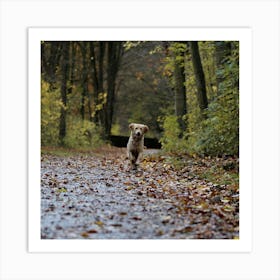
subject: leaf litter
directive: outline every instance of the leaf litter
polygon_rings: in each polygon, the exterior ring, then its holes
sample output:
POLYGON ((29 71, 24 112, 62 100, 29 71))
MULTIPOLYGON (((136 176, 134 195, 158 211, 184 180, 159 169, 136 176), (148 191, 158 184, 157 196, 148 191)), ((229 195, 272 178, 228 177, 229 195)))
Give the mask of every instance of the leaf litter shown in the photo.
POLYGON ((41 239, 48 239, 239 239, 239 191, 238 180, 228 180, 231 171, 238 179, 238 160, 233 158, 225 159, 213 158, 203 159, 186 157, 179 168, 170 162, 170 158, 152 150, 146 150, 146 156, 136 171, 129 170, 127 161, 125 157, 125 149, 119 148, 112 148, 108 151, 102 150, 98 153, 74 153, 70 155, 57 155, 50 153, 42 153, 41 168, 41 239))

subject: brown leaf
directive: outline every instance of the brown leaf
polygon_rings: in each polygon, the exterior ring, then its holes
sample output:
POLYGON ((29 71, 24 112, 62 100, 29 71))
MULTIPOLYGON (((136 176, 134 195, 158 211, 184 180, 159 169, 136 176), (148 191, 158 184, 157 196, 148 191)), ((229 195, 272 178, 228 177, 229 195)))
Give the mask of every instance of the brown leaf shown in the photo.
POLYGON ((98 231, 94 229, 91 229, 86 232, 90 234, 98 233, 98 231))

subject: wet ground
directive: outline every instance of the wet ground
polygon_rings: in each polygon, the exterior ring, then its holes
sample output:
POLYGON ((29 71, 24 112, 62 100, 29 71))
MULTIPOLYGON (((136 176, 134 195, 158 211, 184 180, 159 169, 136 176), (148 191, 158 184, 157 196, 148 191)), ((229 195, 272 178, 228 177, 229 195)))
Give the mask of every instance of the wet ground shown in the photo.
POLYGON ((83 238, 102 239, 159 239, 196 238, 238 238, 238 217, 237 200, 238 194, 231 193, 233 203, 225 205, 223 192, 227 191, 226 186, 220 186, 210 183, 189 175, 188 167, 181 172, 175 171, 171 165, 167 164, 162 156, 157 156, 155 150, 146 150, 145 159, 137 170, 129 170, 125 155, 125 150, 115 148, 96 154, 75 153, 67 156, 63 155, 43 154, 41 162, 41 239, 79 239, 83 238))

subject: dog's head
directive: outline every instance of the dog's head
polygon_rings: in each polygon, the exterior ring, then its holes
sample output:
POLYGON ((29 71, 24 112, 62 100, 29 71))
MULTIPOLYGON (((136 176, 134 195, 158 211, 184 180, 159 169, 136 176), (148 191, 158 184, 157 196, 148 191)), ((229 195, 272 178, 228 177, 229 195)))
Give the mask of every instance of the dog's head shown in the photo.
POLYGON ((131 135, 132 135, 134 139, 141 139, 143 136, 149 129, 147 125, 132 123, 129 126, 129 127, 131 131, 131 135))

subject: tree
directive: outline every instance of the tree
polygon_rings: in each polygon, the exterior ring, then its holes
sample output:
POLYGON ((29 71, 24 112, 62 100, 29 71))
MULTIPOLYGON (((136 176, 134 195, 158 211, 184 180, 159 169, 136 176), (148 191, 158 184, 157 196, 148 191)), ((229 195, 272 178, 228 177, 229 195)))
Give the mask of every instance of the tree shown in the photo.
MULTIPOLYGON (((128 135, 128 123, 133 122, 143 123, 149 125, 149 137, 160 137, 163 129, 158 119, 168 112, 174 113, 174 87, 170 85, 171 79, 171 75, 164 73, 166 64, 167 55, 165 52, 165 45, 170 42, 145 41, 143 42, 133 41, 123 42, 124 52, 121 61, 116 81, 116 90, 114 106, 113 123, 113 133, 116 134, 128 135)), ((170 61, 170 65, 173 63, 170 61)))
POLYGON ((108 42, 107 43, 107 95, 106 102, 104 107, 105 119, 104 126, 105 138, 108 139, 110 135, 111 131, 113 115, 114 111, 115 91, 117 74, 119 69, 121 57, 123 53, 123 49, 122 42, 116 42, 110 41, 108 42))
POLYGON ((41 41, 42 101, 42 136, 44 145, 64 145, 70 147, 76 147, 80 145, 92 146, 101 137, 107 140, 112 132, 116 135, 126 135, 128 131, 127 127, 129 122, 138 122, 146 124, 151 128, 149 134, 155 137, 163 137, 169 145, 179 151, 213 155, 238 153, 239 107, 239 43, 234 41, 224 42, 207 41, 203 42, 168 42, 148 41, 144 42, 98 41, 61 42, 49 41, 41 41))
POLYGON ((93 84, 93 93, 95 105, 95 109, 94 122, 103 128, 104 138, 109 139, 111 131, 113 115, 114 111, 114 105, 116 85, 117 74, 119 69, 120 64, 120 60, 123 53, 123 47, 122 42, 116 42, 112 41, 106 42, 101 41, 99 42, 90 42, 91 71, 92 80, 93 84))
POLYGON ((41 72, 44 79, 46 81, 50 84, 51 88, 55 88, 55 84, 57 81, 57 69, 59 66, 62 53, 63 43, 64 42, 60 42, 54 41, 49 44, 47 42, 43 41, 41 43, 41 72))
MULTIPOLYGON (((81 48, 82 58, 82 86, 80 111, 82 120, 86 119, 85 118, 85 100, 87 95, 88 89, 88 76, 87 57, 87 44, 82 43, 84 42, 79 42, 80 50, 81 48)), ((89 108, 90 110, 90 105, 89 108)))
POLYGON ((102 97, 104 96, 104 62, 106 46, 105 42, 90 42, 90 50, 91 72, 93 87, 94 107, 94 115, 93 119, 96 125, 103 126, 104 126, 104 118, 103 105, 104 101, 102 97))
POLYGON ((66 116, 67 96, 67 83, 69 76, 69 52, 70 42, 63 42, 62 47, 61 68, 61 85, 60 89, 61 93, 61 100, 63 105, 61 108, 60 122, 59 129, 59 133, 60 145, 64 145, 64 139, 66 135, 66 116))
MULTIPOLYGON (((174 74, 173 78, 174 80, 175 102, 175 114, 177 118, 181 131, 183 132, 186 131, 186 122, 183 118, 187 113, 186 89, 185 82, 185 69, 184 65, 185 63, 184 59, 185 51, 185 46, 179 43, 178 43, 173 44, 174 67, 174 74)), ((182 136, 182 132, 181 134, 180 136, 182 136)))
POLYGON ((206 91, 205 78, 203 69, 202 65, 199 51, 198 42, 196 41, 190 41, 190 49, 191 53, 192 61, 195 77, 197 89, 197 96, 199 107, 201 111, 202 116, 205 118, 206 116, 205 109, 209 108, 208 107, 208 100, 206 91))

